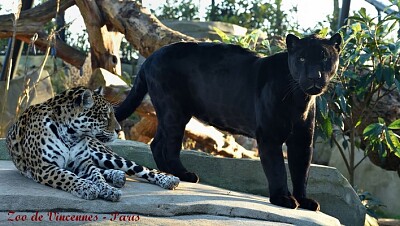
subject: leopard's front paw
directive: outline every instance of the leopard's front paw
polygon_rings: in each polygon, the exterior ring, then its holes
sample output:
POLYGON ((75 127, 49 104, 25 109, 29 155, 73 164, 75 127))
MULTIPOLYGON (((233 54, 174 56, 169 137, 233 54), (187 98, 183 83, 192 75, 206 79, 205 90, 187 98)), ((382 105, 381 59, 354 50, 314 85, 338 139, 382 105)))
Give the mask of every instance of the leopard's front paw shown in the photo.
POLYGON ((125 184, 126 180, 126 176, 124 171, 118 170, 113 170, 112 175, 112 182, 111 180, 112 185, 118 188, 122 188, 125 184))
POLYGON ((118 189, 111 186, 106 183, 100 183, 102 184, 98 184, 98 186, 100 190, 99 197, 106 200, 115 202, 120 200, 122 194, 121 190, 118 189))
POLYGON ((81 182, 80 182, 72 189, 71 193, 76 196, 84 199, 91 200, 95 199, 99 196, 100 190, 93 182, 86 180, 81 182))
POLYGON ((172 175, 161 173, 157 175, 155 179, 155 184, 156 184, 165 189, 173 190, 174 189, 179 185, 180 181, 180 179, 179 178, 172 175))

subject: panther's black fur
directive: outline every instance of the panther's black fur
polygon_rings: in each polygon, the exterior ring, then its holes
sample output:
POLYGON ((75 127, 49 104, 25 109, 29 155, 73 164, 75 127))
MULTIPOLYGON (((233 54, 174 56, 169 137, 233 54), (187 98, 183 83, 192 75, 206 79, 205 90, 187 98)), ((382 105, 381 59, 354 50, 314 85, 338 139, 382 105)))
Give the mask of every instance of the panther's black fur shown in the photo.
POLYGON ((159 122, 156 135, 150 146, 159 169, 174 174, 184 181, 197 182, 198 178, 196 174, 187 171, 180 161, 181 143, 186 123, 193 116, 220 129, 233 133, 246 135, 257 139, 261 161, 269 183, 270 202, 277 205, 292 208, 299 207, 318 211, 319 205, 316 201, 306 198, 306 187, 309 167, 311 159, 315 116, 315 96, 322 93, 337 70, 341 36, 337 34, 328 40, 312 36, 300 39, 293 35, 287 35, 286 42, 288 51, 263 58, 238 46, 212 43, 177 43, 162 48, 151 55, 144 63, 127 98, 116 110, 116 117, 118 121, 125 119, 138 107, 144 96, 148 92, 155 108, 159 122), (288 158, 293 187, 293 195, 288 191, 286 173, 282 151, 282 145, 285 141, 288 147, 288 158))

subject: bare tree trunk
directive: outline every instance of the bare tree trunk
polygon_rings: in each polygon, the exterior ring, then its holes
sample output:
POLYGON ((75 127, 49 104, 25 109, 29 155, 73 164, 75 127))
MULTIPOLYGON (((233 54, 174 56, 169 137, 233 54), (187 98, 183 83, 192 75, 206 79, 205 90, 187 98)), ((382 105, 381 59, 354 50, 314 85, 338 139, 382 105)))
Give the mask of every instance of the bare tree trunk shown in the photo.
POLYGON ((123 36, 120 32, 109 31, 106 25, 102 14, 95 1, 80 0, 76 0, 76 3, 79 8, 84 20, 88 33, 89 37, 89 41, 91 48, 91 57, 92 69, 94 70, 101 67, 115 74, 121 75, 121 63, 119 55, 119 51, 121 42, 123 36))
POLYGON ((334 7, 332 15, 332 19, 330 23, 331 32, 332 31, 336 31, 338 28, 339 19, 340 11, 339 4, 339 0, 333 0, 333 5, 334 7))

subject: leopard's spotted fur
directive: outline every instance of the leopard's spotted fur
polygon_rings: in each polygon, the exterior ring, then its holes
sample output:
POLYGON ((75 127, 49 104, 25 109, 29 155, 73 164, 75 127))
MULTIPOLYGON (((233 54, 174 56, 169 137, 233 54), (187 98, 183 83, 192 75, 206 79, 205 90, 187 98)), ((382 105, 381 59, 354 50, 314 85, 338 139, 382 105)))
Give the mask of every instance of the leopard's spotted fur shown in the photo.
POLYGON ((110 142, 118 138, 115 130, 119 130, 120 126, 115 118, 113 108, 102 96, 83 87, 78 87, 66 91, 41 104, 32 106, 27 109, 10 129, 7 136, 7 146, 12 159, 18 170, 25 176, 43 184, 66 191, 85 199, 94 199, 98 197, 112 201, 119 201, 122 192, 118 189, 125 185, 125 173, 143 178, 166 189, 173 189, 179 185, 179 178, 154 170, 150 170, 131 161, 126 160, 112 152, 113 151, 102 143, 110 142), (107 182, 111 183, 114 187, 110 186, 107 182))

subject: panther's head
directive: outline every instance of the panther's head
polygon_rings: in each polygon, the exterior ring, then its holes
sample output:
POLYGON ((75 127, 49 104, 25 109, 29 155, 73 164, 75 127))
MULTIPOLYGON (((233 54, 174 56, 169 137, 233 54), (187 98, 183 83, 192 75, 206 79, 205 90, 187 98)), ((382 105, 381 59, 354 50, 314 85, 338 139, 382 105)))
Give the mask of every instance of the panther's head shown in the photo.
POLYGON ((286 44, 288 52, 288 58, 290 73, 303 92, 309 95, 321 95, 327 88, 329 82, 336 72, 338 67, 339 59, 340 46, 342 39, 340 34, 335 34, 329 39, 323 39, 314 35, 300 39, 294 35, 290 34, 286 36, 286 44))
POLYGON ((83 135, 94 137, 101 141, 105 143, 114 141, 118 137, 116 131, 121 130, 121 127, 115 118, 113 106, 101 95, 101 91, 92 91, 88 89, 82 87, 78 87, 74 97, 74 108, 76 112, 74 119, 70 123, 69 127, 76 133, 83 135))

